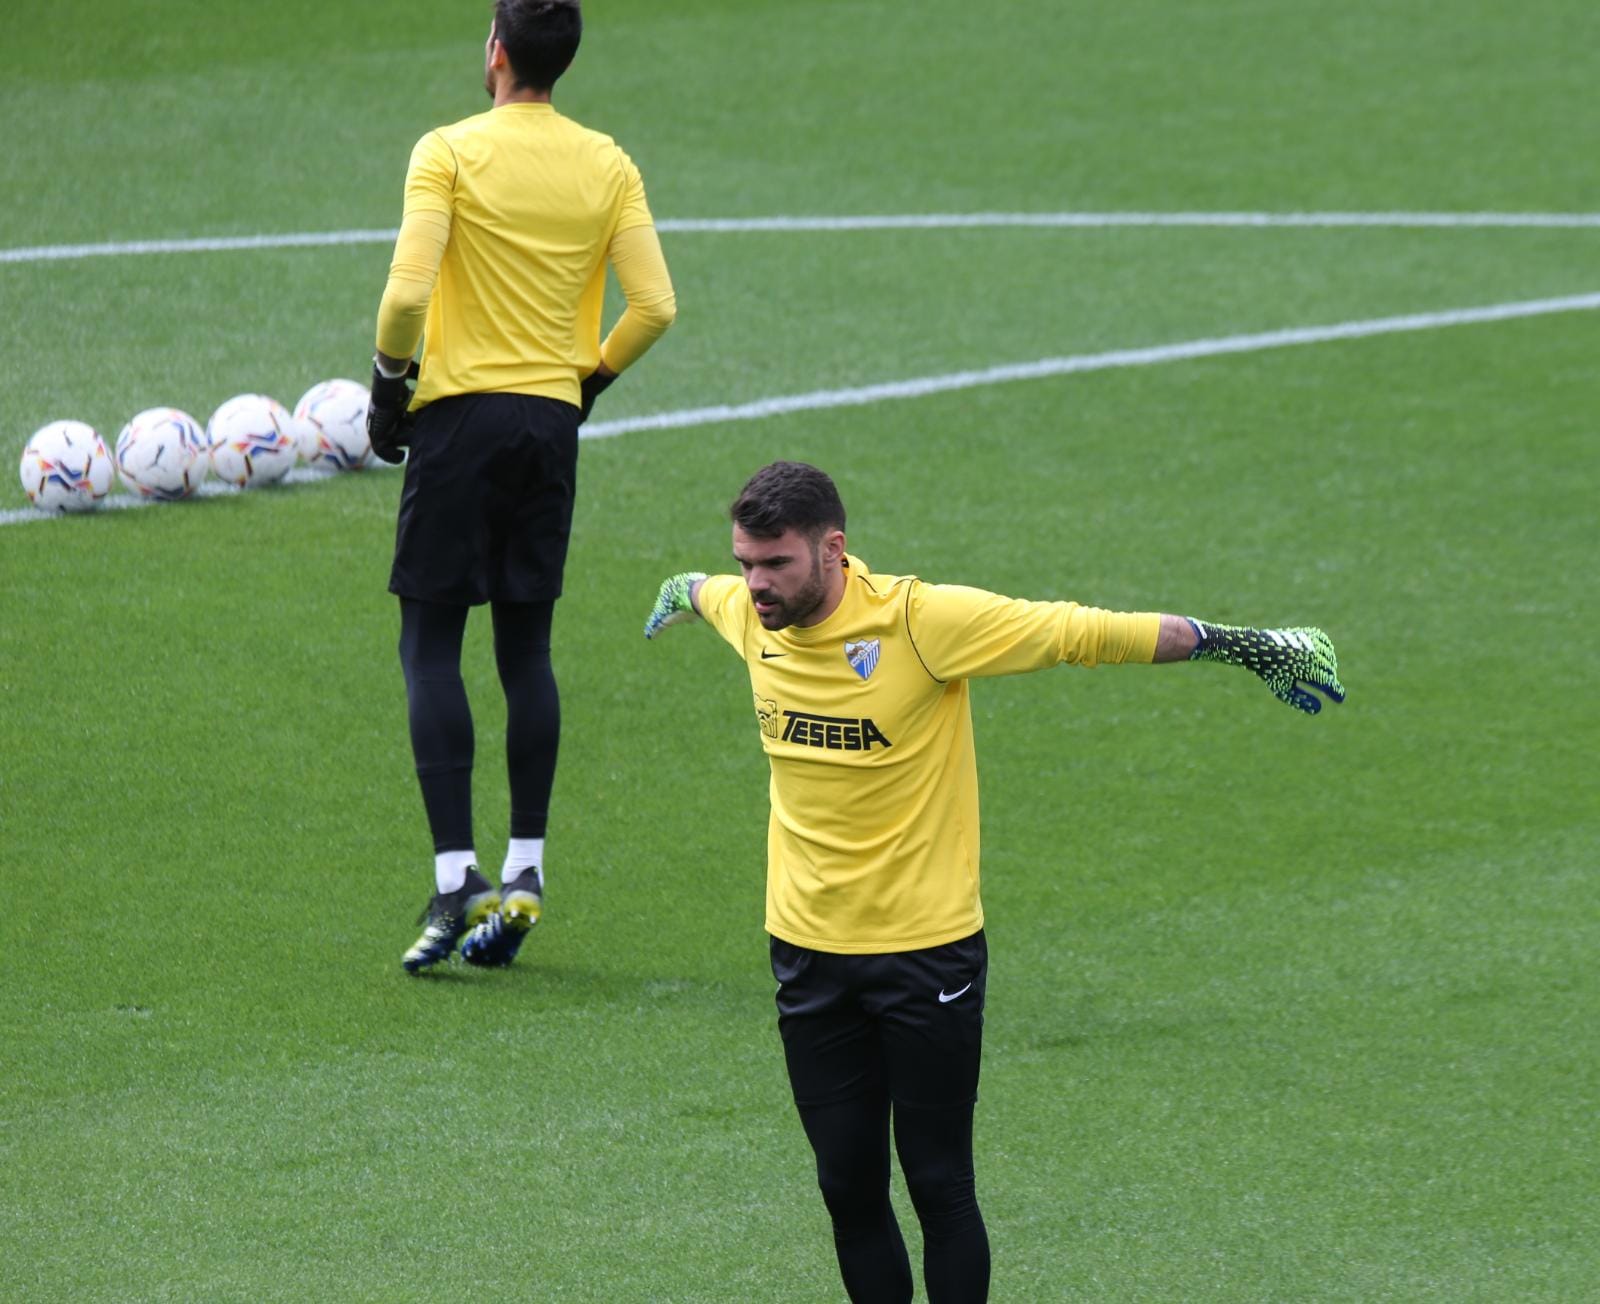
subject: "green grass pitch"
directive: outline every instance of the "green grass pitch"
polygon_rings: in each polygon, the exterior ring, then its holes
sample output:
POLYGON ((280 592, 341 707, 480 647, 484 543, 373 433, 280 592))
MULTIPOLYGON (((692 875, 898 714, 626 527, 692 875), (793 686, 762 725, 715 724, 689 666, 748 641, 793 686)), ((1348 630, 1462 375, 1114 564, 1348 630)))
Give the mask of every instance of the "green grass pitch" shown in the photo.
MULTIPOLYGON (((387 570, 399 477, 385 472, 141 511, 0 526, 0 1290, 4 1300, 426 1300, 454 1294, 575 1301, 817 1301, 841 1298, 827 1225, 781 1067, 761 925, 765 776, 741 667, 706 629, 638 636, 662 575, 727 564, 726 503, 750 470, 780 455, 830 468, 852 513, 851 547, 877 567, 1022 594, 1330 629, 1351 700, 1308 721, 1243 675, 1211 666, 1057 671, 976 687, 992 971, 977 1166, 1001 1301, 1576 1301, 1600 1279, 1596 710, 1597 319, 1588 311, 1041 380, 586 443, 569 583, 554 634, 566 721, 551 833, 550 914, 512 971, 407 979, 397 963, 430 887, 429 847, 410 764, 387 570)), ((1114 5, 592 0, 585 46, 557 105, 622 140, 643 169, 657 218, 1028 211, 1584 212, 1600 208, 1600 30, 1583 0, 1336 6, 1146 0, 1114 5)), ((1371 228, 670 233, 663 238, 681 301, 676 330, 601 401, 604 420, 1063 356, 1600 291, 1600 229, 1371 228)), ((487 5, 217 4, 17 0, 0 43, 0 247, 393 227, 410 144, 428 127, 475 112, 487 5)), ((258 389, 288 401, 323 377, 363 375, 389 250, 374 245, 0 263, 0 511, 24 506, 12 467, 35 426, 77 416, 111 436, 136 409, 170 402, 203 418, 229 394, 258 389)), ((485 622, 473 621, 465 667, 479 725, 478 846, 496 864, 504 835, 503 728, 485 622)))

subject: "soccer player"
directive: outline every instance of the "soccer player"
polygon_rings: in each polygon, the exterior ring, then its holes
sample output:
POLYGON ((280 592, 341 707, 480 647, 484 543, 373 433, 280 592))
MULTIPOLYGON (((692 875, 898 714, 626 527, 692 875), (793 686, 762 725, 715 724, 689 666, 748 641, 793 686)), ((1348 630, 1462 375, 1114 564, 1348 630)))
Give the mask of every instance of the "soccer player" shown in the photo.
POLYGON ((973 1183, 972 1124, 979 1074, 987 957, 979 884, 978 792, 967 680, 1057 665, 1208 660, 1243 666, 1260 676, 1280 699, 1308 714, 1344 697, 1332 643, 1320 629, 1241 629, 1164 614, 1111 612, 1064 602, 1037 602, 876 572, 845 550, 845 510, 831 478, 805 463, 775 462, 754 474, 731 507, 733 552, 742 574, 678 573, 664 582, 644 629, 648 639, 670 624, 703 617, 747 662, 758 731, 771 768, 766 917, 780 1031, 796 1108, 814 1153, 844 1283, 852 1301, 910 1301, 912 1272, 889 1197, 890 1130, 924 1238, 923 1272, 929 1301, 977 1301, 987 1296, 991 1254, 973 1183))
POLYGON ((368 427, 376 455, 396 463, 409 443, 389 589, 401 600, 400 656, 407 688, 411 742, 435 852, 435 887, 420 936, 402 959, 407 972, 421 972, 447 958, 467 931, 463 958, 480 965, 508 965, 543 909, 547 820, 559 740, 559 702, 549 654, 553 604, 561 591, 574 499, 579 426, 599 393, 651 346, 675 319, 675 298, 638 170, 613 140, 562 116, 551 105, 551 90, 578 49, 582 24, 578 0, 497 0, 485 51, 485 84, 494 108, 424 135, 411 154, 402 222, 379 312, 368 427), (486 602, 491 605, 496 662, 507 705, 510 837, 498 888, 479 871, 472 824, 473 723, 459 667, 467 611, 486 602), (627 306, 602 344, 600 328, 607 265, 615 271, 627 306), (410 360, 425 332, 420 368, 410 360))

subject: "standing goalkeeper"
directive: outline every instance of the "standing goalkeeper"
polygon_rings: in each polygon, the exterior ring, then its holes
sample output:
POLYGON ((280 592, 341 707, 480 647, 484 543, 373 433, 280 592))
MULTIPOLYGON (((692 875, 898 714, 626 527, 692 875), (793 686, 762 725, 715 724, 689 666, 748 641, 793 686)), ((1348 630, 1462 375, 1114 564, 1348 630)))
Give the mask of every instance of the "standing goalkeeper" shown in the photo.
POLYGON ((435 851, 435 886, 421 935, 402 960, 415 973, 446 959, 470 927, 463 957, 481 965, 507 965, 543 908, 545 834, 559 738, 559 702, 549 655, 552 609, 561 591, 575 493, 578 429, 598 393, 651 346, 675 318, 673 291, 637 168, 615 142, 555 112, 550 92, 578 49, 582 25, 578 0, 498 0, 485 50, 485 84, 494 108, 425 135, 413 149, 406 181, 403 219, 378 317, 369 431, 376 455, 396 463, 409 443, 390 585, 401 606, 400 656, 407 688, 411 742, 435 851), (459 666, 468 608, 491 605, 496 661, 507 704, 507 757, 511 794, 510 838, 499 889, 479 872, 472 825, 473 724, 459 666), (602 345, 600 327, 607 265, 614 269, 628 306, 602 345), (411 359, 425 333, 420 372, 411 359))
POLYGON ((1342 702, 1333 645, 1319 629, 1237 629, 1158 613, 1117 613, 1061 602, 1033 602, 876 572, 845 552, 845 511, 832 480, 813 466, 779 461, 755 473, 731 508, 733 553, 743 575, 678 574, 664 582, 644 634, 701 615, 739 652, 748 667, 759 734, 771 768, 766 914, 780 1030, 795 1102, 814 1155, 849 1298, 883 1304, 912 1299, 912 1273, 890 1198, 890 1132, 923 1233, 925 1293, 932 1304, 986 1299, 991 1254, 973 1183, 972 1123, 978 1083, 987 961, 979 887, 978 793, 968 679, 1044 669, 1060 663, 1218 661, 1251 669, 1287 704, 1314 715, 1322 704, 1311 688, 1342 702))

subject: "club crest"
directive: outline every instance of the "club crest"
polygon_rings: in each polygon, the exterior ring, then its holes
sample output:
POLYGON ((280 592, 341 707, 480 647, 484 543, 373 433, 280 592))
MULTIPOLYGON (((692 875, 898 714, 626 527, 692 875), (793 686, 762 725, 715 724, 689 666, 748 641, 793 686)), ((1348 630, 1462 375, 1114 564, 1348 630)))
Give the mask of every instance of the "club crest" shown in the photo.
POLYGON ((858 641, 847 641, 844 645, 845 655, 852 669, 864 680, 868 679, 877 665, 880 657, 880 639, 858 641))

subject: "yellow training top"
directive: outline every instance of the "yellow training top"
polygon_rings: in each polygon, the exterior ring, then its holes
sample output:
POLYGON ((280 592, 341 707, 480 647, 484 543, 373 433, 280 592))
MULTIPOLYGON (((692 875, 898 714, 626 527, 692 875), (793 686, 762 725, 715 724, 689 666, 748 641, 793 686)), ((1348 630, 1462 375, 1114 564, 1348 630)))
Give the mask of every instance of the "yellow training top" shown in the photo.
POLYGON ((709 576, 697 591, 697 608, 747 662, 762 743, 771 765, 766 930, 793 944, 835 953, 882 953, 925 948, 964 938, 981 928, 978 791, 967 678, 1026 672, 1062 663, 1153 661, 1160 615, 1109 612, 1068 602, 1032 602, 965 587, 926 584, 914 577, 873 575, 859 559, 846 556, 846 587, 840 606, 818 625, 771 632, 762 627, 741 576, 709 576))
POLYGON ((378 348, 390 357, 410 358, 425 327, 427 344, 413 407, 457 393, 504 392, 543 395, 579 404, 579 381, 601 361, 600 329, 607 260, 614 262, 629 306, 604 348, 611 369, 623 370, 670 325, 676 307, 638 169, 610 137, 584 128, 544 103, 514 102, 426 134, 413 149, 406 181, 404 217, 378 321, 378 348))

